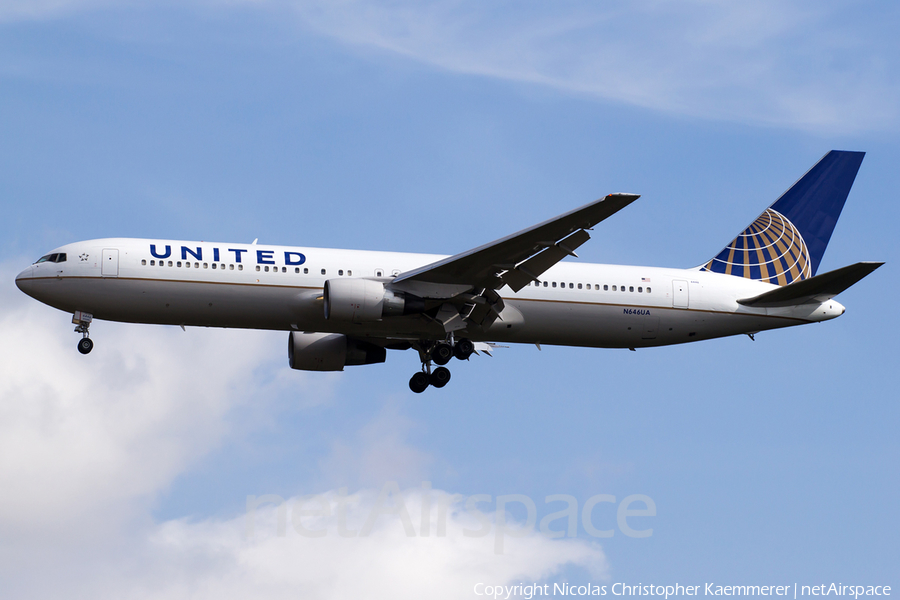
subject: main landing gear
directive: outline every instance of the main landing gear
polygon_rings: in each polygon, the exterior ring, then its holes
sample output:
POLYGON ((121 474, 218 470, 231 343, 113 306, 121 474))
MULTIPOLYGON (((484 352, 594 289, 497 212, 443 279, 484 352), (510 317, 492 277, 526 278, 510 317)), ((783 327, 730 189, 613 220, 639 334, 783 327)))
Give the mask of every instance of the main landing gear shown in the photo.
POLYGON ((89 328, 92 321, 92 314, 80 311, 76 311, 72 321, 76 326, 74 331, 83 335, 82 339, 78 341, 77 348, 80 353, 85 355, 91 352, 94 345, 89 336, 89 328))
POLYGON ((437 388, 442 388, 448 383, 451 377, 451 373, 445 366, 454 356, 460 360, 467 360, 474 351, 474 344, 465 337, 453 343, 453 340, 439 342, 428 347, 419 348, 420 357, 422 361, 422 370, 414 374, 409 381, 409 388, 415 393, 422 393, 430 386, 437 388), (440 366, 432 370, 432 362, 440 366))

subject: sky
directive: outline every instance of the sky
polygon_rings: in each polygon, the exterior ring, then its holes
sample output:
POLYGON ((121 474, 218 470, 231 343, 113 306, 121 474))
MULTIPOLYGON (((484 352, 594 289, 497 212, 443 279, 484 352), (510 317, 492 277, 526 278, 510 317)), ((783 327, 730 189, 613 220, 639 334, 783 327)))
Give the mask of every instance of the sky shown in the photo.
POLYGON ((491 585, 614 585, 900 585, 896 563, 900 470, 895 372, 898 358, 896 235, 900 116, 900 8, 885 2, 419 2, 10 0, 0 4, 0 329, 0 594, 5 598, 476 598, 491 585), (53 247, 102 236, 188 239, 452 254, 486 243, 615 191, 643 194, 638 201, 595 228, 578 261, 680 267, 704 264, 831 148, 867 153, 819 272, 868 259, 887 264, 838 298, 848 312, 832 322, 694 344, 636 351, 515 346, 453 365, 449 386, 415 396, 406 383, 419 364, 413 352, 389 351, 387 363, 325 374, 290 370, 284 333, 93 323, 94 352, 82 357, 68 315, 29 299, 14 286, 14 275, 53 247))

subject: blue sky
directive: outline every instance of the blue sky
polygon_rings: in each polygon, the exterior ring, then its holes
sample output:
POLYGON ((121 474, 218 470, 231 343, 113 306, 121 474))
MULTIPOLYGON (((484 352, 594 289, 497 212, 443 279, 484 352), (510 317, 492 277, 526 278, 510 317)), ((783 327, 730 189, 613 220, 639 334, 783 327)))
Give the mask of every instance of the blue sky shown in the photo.
MULTIPOLYGON (((121 597, 469 597, 475 583, 764 583, 899 585, 895 563, 900 452, 894 372, 898 357, 896 238, 900 111, 898 9, 886 3, 637 3, 259 2, 124 3, 77 1, 10 3, 0 7, 0 263, 5 341, 0 366, 0 586, 6 597, 112 596, 121 597), (582 261, 690 267, 711 257, 826 152, 833 148, 868 152, 819 272, 867 259, 888 264, 840 297, 848 312, 835 322, 644 352, 517 346, 455 366, 449 387, 413 396, 405 385, 417 365, 413 353, 390 352, 387 364, 328 374, 295 373, 286 366, 284 334, 96 323, 91 331, 98 347, 88 358, 77 354, 69 316, 34 302, 14 288, 13 275, 47 250, 70 241, 113 236, 216 240, 439 253, 461 252, 615 191, 639 192, 643 198, 597 228, 579 254, 582 261), (420 504, 424 480, 437 497, 522 494, 534 500, 542 517, 548 494, 572 495, 581 505, 597 494, 650 496, 658 513, 632 522, 654 530, 650 538, 592 538, 581 526, 575 539, 507 538, 503 555, 495 554, 495 537, 406 538, 400 520, 383 516, 368 539, 342 539, 330 520, 325 539, 275 535, 275 508, 260 508, 256 537, 244 539, 246 496, 358 495, 350 520, 364 521, 384 484, 395 480, 411 508, 420 504)), ((594 513, 599 526, 615 525, 615 506, 602 503, 594 513)), ((472 524, 459 504, 452 524, 472 524)), ((497 520, 496 501, 481 507, 497 520)))

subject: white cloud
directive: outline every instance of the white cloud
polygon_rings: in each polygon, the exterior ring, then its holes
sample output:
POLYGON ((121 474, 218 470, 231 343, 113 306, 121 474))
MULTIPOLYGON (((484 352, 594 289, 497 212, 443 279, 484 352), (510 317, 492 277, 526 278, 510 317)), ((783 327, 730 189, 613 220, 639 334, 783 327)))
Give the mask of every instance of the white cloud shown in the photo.
MULTIPOLYGON (((132 597, 148 597, 221 599, 254 597, 279 598, 449 598, 469 597, 478 581, 491 585, 538 581, 556 575, 566 564, 586 568, 596 579, 608 578, 608 565, 601 547, 584 539, 549 540, 534 532, 524 537, 506 537, 503 555, 495 552, 495 532, 485 537, 467 537, 462 530, 474 531, 479 528, 447 492, 436 490, 429 493, 429 536, 420 536, 423 492, 409 489, 401 495, 415 534, 409 537, 398 515, 379 516, 369 535, 349 537, 338 536, 337 516, 303 518, 305 528, 327 532, 322 538, 301 537, 292 527, 295 499, 286 500, 287 526, 285 534, 278 535, 278 506, 267 506, 256 510, 254 535, 246 536, 246 517, 197 523, 173 520, 156 528, 150 536, 147 548, 154 558, 153 571, 166 572, 166 578, 154 577, 156 588, 136 593, 132 597), (451 506, 446 519, 446 535, 438 537, 439 503, 451 506)), ((360 500, 347 506, 347 531, 359 531, 376 505, 377 490, 362 490, 353 495, 360 500)), ((325 494, 333 511, 337 494, 332 491, 325 494)))
MULTIPOLYGON (((259 397, 266 398, 286 382, 275 373, 285 368, 283 337, 272 333, 177 328, 96 322, 91 329, 97 347, 85 357, 74 348, 78 337, 69 321, 70 317, 28 298, 12 285, 15 269, 7 263, 0 268, 0 302, 4 307, 0 320, 4 341, 0 356, 0 490, 0 523, 7 532, 51 533, 63 537, 77 537, 89 531, 117 526, 208 452, 217 447, 232 427, 231 413, 259 397)), ((312 390, 310 402, 320 402, 322 390, 312 390)), ((301 373, 292 373, 295 387, 307 377, 301 373)))
MULTIPOLYGON (((278 535, 278 506, 264 505, 255 510, 254 535, 246 537, 246 515, 193 521, 182 518, 154 524, 150 511, 154 498, 223 442, 239 434, 235 415, 261 414, 249 428, 262 426, 283 408, 277 399, 289 388, 293 411, 326 400, 334 380, 286 371, 282 336, 272 333, 188 329, 94 322, 95 349, 88 357, 77 353, 69 316, 32 301, 12 286, 16 261, 0 265, 0 327, 4 341, 0 354, 0 565, 5 597, 266 598, 457 598, 470 592, 474 583, 505 584, 548 578, 570 563, 584 567, 596 577, 606 577, 608 568, 602 548, 587 539, 550 540, 531 530, 524 537, 496 536, 496 525, 486 537, 465 537, 461 528, 478 529, 479 525, 447 491, 414 489, 401 493, 414 534, 410 537, 399 515, 383 515, 373 520, 365 536, 341 537, 337 511, 326 517, 303 517, 306 528, 327 530, 325 538, 304 538, 293 529, 294 498, 285 502, 286 535, 278 535), (422 502, 429 497, 428 536, 423 536, 422 502)), ((425 475, 432 458, 406 441, 416 426, 389 401, 379 416, 361 428, 354 441, 336 443, 322 464, 325 479, 363 481, 347 507, 346 525, 356 532, 365 528, 386 477, 414 479, 425 475)), ((496 523, 496 503, 478 507, 496 523)), ((341 492, 324 492, 332 509, 341 492)))
MULTIPOLYGON (((856 6, 780 2, 722 3, 705 0, 586 3, 487 3, 468 0, 394 1, 346 0, 196 0, 187 5, 199 10, 247 9, 294 16, 302 28, 363 49, 377 49, 449 71, 541 85, 570 94, 616 102, 679 115, 806 130, 828 134, 897 128, 900 87, 896 82, 897 43, 892 33, 879 32, 882 15, 870 5, 863 14, 856 6)), ((98 0, 44 0, 6 3, 0 9, 0 21, 57 18, 83 10, 100 10, 123 4, 98 0)), ((130 5, 151 11, 155 5, 137 2, 130 5)))
POLYGON ((871 35, 846 28, 846 22, 817 3, 802 6, 777 2, 754 3, 668 2, 626 2, 585 5, 502 5, 469 2, 321 2, 314 0, 290 4, 307 27, 347 43, 379 48, 457 72, 539 84, 566 91, 678 114, 830 132, 872 129, 896 125, 898 88, 885 64, 895 52, 895 42, 883 49, 871 35))
POLYGON ((332 440, 329 454, 318 461, 325 484, 358 485, 362 486, 381 485, 384 481, 395 480, 405 483, 414 483, 427 478, 428 468, 433 463, 433 457, 407 442, 407 435, 417 427, 416 423, 400 413, 396 402, 388 401, 374 419, 361 428, 352 440, 336 439, 332 440))
POLYGON ((57 18, 80 11, 114 5, 114 0, 6 0, 0 6, 0 22, 5 21, 31 20, 57 18))

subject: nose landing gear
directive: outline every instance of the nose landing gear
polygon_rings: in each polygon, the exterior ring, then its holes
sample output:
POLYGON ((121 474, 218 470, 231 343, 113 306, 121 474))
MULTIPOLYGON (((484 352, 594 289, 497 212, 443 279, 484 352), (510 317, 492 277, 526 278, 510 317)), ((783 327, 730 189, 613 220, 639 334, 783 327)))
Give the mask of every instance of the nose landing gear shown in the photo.
POLYGON ((80 311, 75 311, 72 322, 76 325, 74 332, 82 334, 82 339, 78 342, 77 347, 79 352, 84 355, 90 353, 94 345, 89 336, 89 328, 92 321, 92 314, 80 311))
POLYGON ((414 374, 409 381, 410 390, 416 393, 422 393, 430 386, 437 388, 442 388, 448 383, 451 377, 450 371, 445 366, 454 356, 460 360, 467 360, 474 351, 474 344, 465 337, 453 343, 452 340, 439 342, 432 345, 424 344, 418 349, 422 363, 422 370, 414 374), (432 370, 432 362, 440 366, 432 370))

